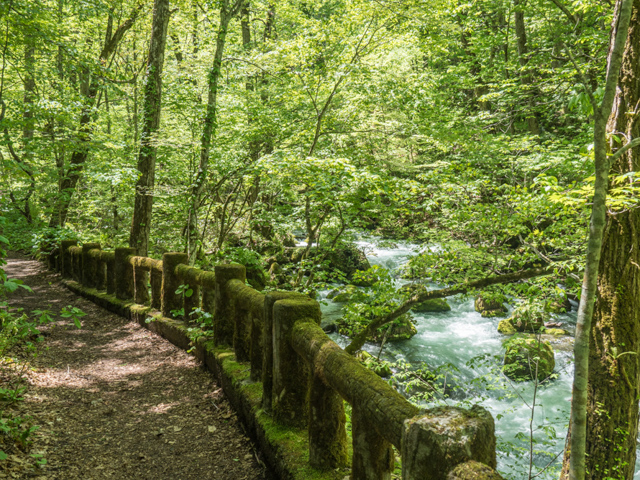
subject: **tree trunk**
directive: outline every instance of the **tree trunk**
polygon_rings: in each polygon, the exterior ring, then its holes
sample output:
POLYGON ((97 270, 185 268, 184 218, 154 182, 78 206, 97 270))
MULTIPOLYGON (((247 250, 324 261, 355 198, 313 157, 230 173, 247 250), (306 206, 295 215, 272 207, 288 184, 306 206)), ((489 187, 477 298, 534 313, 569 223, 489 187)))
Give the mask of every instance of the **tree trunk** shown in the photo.
POLYGON ((198 212, 205 183, 208 172, 210 152, 213 138, 217 128, 217 101, 218 85, 221 72, 222 58, 229 24, 231 20, 238 12, 240 4, 240 0, 231 6, 229 0, 224 0, 220 10, 220 24, 216 41, 216 49, 212 67, 209 73, 207 108, 202 132, 199 165, 195 180, 191 189, 187 228, 187 246, 190 263, 194 262, 196 256, 198 241, 198 212))
MULTIPOLYGON (((610 116, 614 102, 628 30, 633 0, 619 0, 616 5, 611 46, 609 52, 607 74, 602 101, 597 105, 587 79, 584 75, 582 80, 594 109, 594 149, 595 181, 584 275, 574 345, 575 367, 572 395, 572 404, 570 424, 570 442, 569 451, 565 453, 565 463, 569 461, 569 480, 584 480, 586 476, 587 415, 590 335, 595 301, 607 211, 605 202, 609 183, 610 160, 607 154, 607 120, 610 116)), ((589 439, 601 442, 605 439, 589 439)), ((630 148, 628 143, 624 148, 630 148)))
MULTIPOLYGON (((99 86, 97 78, 86 68, 81 83, 81 93, 85 98, 85 104, 81 114, 77 137, 77 146, 71 156, 69 168, 64 173, 64 166, 57 165, 63 176, 59 181, 59 189, 52 214, 49 223, 49 227, 64 226, 75 188, 80 177, 88 156, 88 150, 94 128, 92 121, 94 115, 93 111, 99 86)), ((114 52, 127 31, 132 27, 143 5, 139 4, 134 9, 130 17, 118 27, 112 36, 106 40, 98 59, 98 64, 105 64, 114 52)))
POLYGON ((156 136, 159 129, 161 108, 162 86, 162 73, 166 43, 168 22, 171 14, 169 10, 169 0, 155 0, 154 4, 152 30, 148 56, 146 78, 143 93, 143 121, 137 167, 140 174, 136 185, 134 209, 129 241, 129 246, 136 249, 138 255, 146 256, 148 251, 155 179, 155 168, 157 148, 156 143, 156 136))
MULTIPOLYGON (((532 81, 530 73, 525 70, 528 63, 528 50, 525 25, 524 20, 524 0, 514 0, 514 9, 515 30, 517 41, 518 58, 521 69, 521 83, 527 90, 531 89, 532 81)), ((536 135, 540 134, 538 121, 533 108, 534 91, 528 93, 529 100, 528 103, 528 110, 526 113, 526 120, 530 133, 536 135)))
MULTIPOLYGON (((589 356, 588 397, 587 409, 586 468, 590 478, 611 478, 631 480, 634 476, 638 427, 638 388, 640 380, 640 210, 636 204, 635 208, 607 216, 599 268, 597 301, 595 306, 589 356)), ((630 139, 640 137, 640 127, 634 112, 640 100, 640 9, 640 0, 634 0, 632 14, 613 111, 607 130, 630 139)), ((636 149, 630 149, 612 165, 612 176, 640 171, 640 152, 636 149)))

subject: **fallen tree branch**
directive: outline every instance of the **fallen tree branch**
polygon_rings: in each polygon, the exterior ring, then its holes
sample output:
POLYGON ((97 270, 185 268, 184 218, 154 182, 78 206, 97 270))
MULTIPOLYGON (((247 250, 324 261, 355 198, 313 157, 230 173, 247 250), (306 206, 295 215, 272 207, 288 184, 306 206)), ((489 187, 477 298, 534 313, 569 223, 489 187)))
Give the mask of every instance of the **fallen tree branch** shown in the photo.
POLYGON ((371 322, 365 329, 353 338, 351 342, 345 349, 346 352, 353 355, 362 348, 368 337, 376 330, 401 316, 409 311, 413 306, 424 302, 431 299, 441 298, 462 293, 466 293, 471 290, 497 284, 513 283, 522 280, 552 274, 558 267, 549 266, 489 277, 464 283, 441 289, 421 293, 413 296, 392 312, 371 322))

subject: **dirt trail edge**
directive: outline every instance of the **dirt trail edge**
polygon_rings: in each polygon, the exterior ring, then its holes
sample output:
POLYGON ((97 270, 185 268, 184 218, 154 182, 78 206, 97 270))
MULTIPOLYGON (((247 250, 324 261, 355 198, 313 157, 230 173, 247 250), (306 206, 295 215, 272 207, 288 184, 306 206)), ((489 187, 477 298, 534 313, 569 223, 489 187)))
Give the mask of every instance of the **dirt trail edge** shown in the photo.
POLYGON ((18 474, 0 461, 0 478, 93 479, 136 479, 171 480, 192 479, 249 480, 271 478, 262 463, 213 377, 190 355, 136 324, 113 314, 71 293, 61 284, 59 275, 49 272, 41 263, 11 252, 6 269, 9 278, 20 279, 33 289, 33 293, 22 290, 9 297, 10 307, 26 310, 47 309, 57 314, 66 305, 78 307, 87 314, 82 320, 82 329, 78 330, 71 321, 59 321, 43 329, 46 336, 30 377, 31 386, 21 408, 41 426, 31 452, 43 454, 48 463, 35 471, 18 474))

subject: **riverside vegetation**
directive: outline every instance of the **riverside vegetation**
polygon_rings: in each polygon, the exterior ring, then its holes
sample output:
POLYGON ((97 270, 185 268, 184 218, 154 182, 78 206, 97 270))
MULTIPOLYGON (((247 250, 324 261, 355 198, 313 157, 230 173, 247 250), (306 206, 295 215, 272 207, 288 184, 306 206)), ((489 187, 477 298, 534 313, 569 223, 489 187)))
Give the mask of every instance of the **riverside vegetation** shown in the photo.
MULTIPOLYGON (((105 249, 128 244, 140 255, 158 258, 167 251, 185 251, 191 264, 206 269, 223 260, 246 266, 248 282, 257 290, 293 290, 342 302, 344 312, 327 328, 347 337, 344 347, 419 403, 461 401, 473 380, 486 390, 516 380, 532 385, 528 434, 505 452, 520 455, 514 478, 547 474, 559 467, 566 478, 634 478, 640 374, 640 283, 637 128, 640 0, 523 1, 515 0, 442 1, 332 0, 305 2, 284 0, 140 1, 9 0, 0 4, 0 141, 2 234, 13 249, 47 251, 67 239, 101 243, 105 249), (461 295, 472 299, 478 312, 505 335, 504 351, 470 362, 481 374, 452 381, 446 365, 409 364, 384 357, 384 350, 415 335, 422 317, 454 314, 461 295), (574 333, 573 321, 558 325, 557 315, 581 300, 576 329, 576 375, 570 441, 563 458, 541 459, 534 430, 537 394, 558 375, 548 342, 574 333), (397 273, 371 263, 355 242, 364 235, 377 237, 378 248, 408 241, 419 247, 397 273), (362 353, 376 343, 376 356, 362 353)), ((206 334, 211 319, 201 316, 192 334, 206 334)), ((565 416, 556 433, 566 432, 570 418, 565 416)))

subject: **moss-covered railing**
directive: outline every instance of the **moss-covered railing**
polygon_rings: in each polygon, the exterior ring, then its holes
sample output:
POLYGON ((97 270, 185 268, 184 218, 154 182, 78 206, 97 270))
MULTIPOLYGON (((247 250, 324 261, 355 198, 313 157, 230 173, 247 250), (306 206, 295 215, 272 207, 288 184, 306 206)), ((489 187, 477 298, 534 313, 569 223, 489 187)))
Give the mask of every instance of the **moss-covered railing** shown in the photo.
POLYGON ((162 261, 138 256, 129 248, 116 248, 114 252, 103 252, 98 243, 86 243, 80 247, 75 241, 65 241, 49 255, 49 265, 85 287, 112 294, 118 299, 131 302, 169 318, 182 311, 184 323, 189 323, 189 314, 196 307, 213 315, 213 342, 216 346, 232 348, 236 362, 244 362, 250 369, 249 380, 261 390, 262 396, 257 414, 269 416, 274 424, 308 431, 308 462, 315 472, 330 472, 351 465, 351 479, 374 480, 390 479, 394 468, 394 445, 402 457, 402 479, 501 479, 494 469, 496 465, 494 422, 490 414, 479 406, 468 409, 443 407, 420 411, 374 373, 363 366, 328 337, 320 327, 321 314, 319 304, 305 295, 289 292, 260 293, 245 284, 245 267, 235 264, 223 264, 216 267, 213 273, 186 266, 187 256, 181 253, 164 253, 162 261), (348 446, 344 400, 351 405, 351 450, 348 446), (176 292, 182 284, 188 284, 193 293, 189 296, 176 292))

